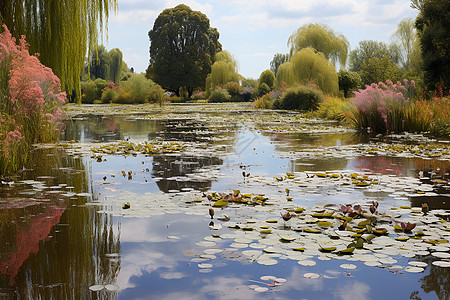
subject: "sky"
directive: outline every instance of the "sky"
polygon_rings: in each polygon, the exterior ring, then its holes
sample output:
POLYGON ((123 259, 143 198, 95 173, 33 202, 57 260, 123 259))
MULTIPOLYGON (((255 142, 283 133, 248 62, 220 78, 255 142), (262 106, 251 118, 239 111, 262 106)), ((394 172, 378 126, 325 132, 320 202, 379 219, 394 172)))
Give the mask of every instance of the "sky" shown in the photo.
POLYGON ((118 0, 119 6, 117 13, 110 16, 107 35, 103 42, 107 49, 118 48, 123 52, 123 58, 129 67, 133 67, 136 72, 145 72, 149 62, 149 49, 150 43, 147 32, 152 29, 155 19, 165 8, 172 8, 180 4, 186 4, 194 10, 203 12, 209 19, 212 27, 217 28, 220 35, 219 40, 223 49, 231 53, 237 60, 239 64, 239 73, 246 78, 252 78, 257 79, 263 71, 270 68, 270 62, 276 53, 289 53, 287 43, 288 39, 299 27, 311 23, 325 24, 332 28, 336 33, 343 34, 349 41, 352 50, 358 47, 358 43, 363 40, 373 40, 390 43, 399 22, 404 18, 415 18, 418 12, 410 7, 410 0, 280 0, 187 0, 183 1, 165 0, 154 1, 142 0, 118 0))

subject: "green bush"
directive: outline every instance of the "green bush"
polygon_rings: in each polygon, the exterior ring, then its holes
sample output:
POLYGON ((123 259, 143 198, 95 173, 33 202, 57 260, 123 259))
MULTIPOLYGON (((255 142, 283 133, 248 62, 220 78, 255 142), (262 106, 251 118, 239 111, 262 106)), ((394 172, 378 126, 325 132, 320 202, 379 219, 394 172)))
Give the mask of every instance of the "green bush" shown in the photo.
POLYGON ((121 81, 119 86, 116 91, 118 96, 113 100, 113 103, 130 104, 139 104, 151 102, 158 102, 162 99, 163 93, 162 88, 156 85, 152 80, 148 79, 142 74, 133 74, 125 81, 121 81))
POLYGON ((101 103, 107 104, 112 103, 114 102, 117 96, 116 90, 112 88, 108 88, 108 87, 103 90, 103 91, 101 99, 101 103))
POLYGON ((325 119, 333 120, 337 120, 342 121, 345 117, 345 112, 353 110, 353 104, 348 100, 336 97, 331 96, 327 96, 324 101, 319 104, 319 109, 313 114, 316 116, 325 119))
POLYGON ((102 79, 98 78, 94 81, 90 80, 81 83, 82 97, 82 103, 90 104, 94 103, 95 100, 100 100, 102 97, 102 93, 103 89, 107 86, 107 82, 102 79))
POLYGON ((261 83, 263 84, 259 84, 256 90, 256 97, 260 97, 268 93, 272 90, 266 83, 261 83))
POLYGON ((264 95, 255 100, 254 104, 256 109, 272 109, 273 107, 274 102, 272 99, 270 94, 268 93, 264 95))
POLYGON ((291 88, 287 89, 283 96, 279 99, 281 100, 274 101, 274 109, 300 110, 316 110, 320 103, 324 101, 324 97, 322 92, 313 86, 298 86, 291 88))
POLYGON ((230 101, 231 97, 227 90, 223 89, 224 88, 217 87, 217 88, 213 90, 209 98, 209 102, 214 103, 219 103, 226 102, 230 101))

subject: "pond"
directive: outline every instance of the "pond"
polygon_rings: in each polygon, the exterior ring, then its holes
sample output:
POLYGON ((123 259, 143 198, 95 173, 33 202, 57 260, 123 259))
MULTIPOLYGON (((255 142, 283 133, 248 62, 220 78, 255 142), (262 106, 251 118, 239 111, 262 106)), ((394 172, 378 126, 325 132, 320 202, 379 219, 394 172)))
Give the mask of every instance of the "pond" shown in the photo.
POLYGON ((450 299, 450 142, 431 139, 419 134, 408 134, 370 137, 362 136, 335 123, 302 118, 299 114, 290 112, 256 111, 248 104, 183 104, 160 108, 151 106, 88 106, 67 108, 70 119, 58 145, 41 145, 30 154, 29 165, 11 178, 2 181, 0 188, 0 299, 349 299, 450 299))

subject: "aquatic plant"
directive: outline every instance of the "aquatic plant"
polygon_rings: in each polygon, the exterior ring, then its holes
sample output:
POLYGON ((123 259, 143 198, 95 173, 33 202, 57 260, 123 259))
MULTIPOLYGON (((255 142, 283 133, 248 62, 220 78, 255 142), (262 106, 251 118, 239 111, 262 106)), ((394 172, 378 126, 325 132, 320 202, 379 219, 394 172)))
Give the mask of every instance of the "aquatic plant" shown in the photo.
POLYGON ((0 78, 2 93, 0 100, 0 116, 2 124, 0 131, 0 174, 13 171, 19 168, 25 161, 32 144, 39 142, 48 142, 56 140, 62 125, 61 121, 63 117, 61 107, 65 102, 67 94, 61 93, 60 80, 54 74, 51 69, 41 64, 37 55, 30 55, 28 51, 28 45, 23 35, 17 44, 7 27, 3 25, 4 30, 0 35, 0 78))

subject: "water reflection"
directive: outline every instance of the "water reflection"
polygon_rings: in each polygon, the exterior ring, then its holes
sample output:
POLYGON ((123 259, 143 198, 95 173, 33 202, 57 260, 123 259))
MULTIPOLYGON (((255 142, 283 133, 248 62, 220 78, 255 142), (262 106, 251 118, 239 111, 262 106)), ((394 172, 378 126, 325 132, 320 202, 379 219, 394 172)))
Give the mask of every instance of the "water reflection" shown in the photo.
POLYGON ((31 153, 31 158, 26 169, 18 173, 16 180, 20 180, 22 184, 17 183, 9 187, 1 187, 0 222, 0 293, 7 298, 16 299, 85 299, 95 295, 90 295, 89 286, 96 283, 114 283, 120 268, 120 255, 111 260, 106 254, 120 253, 120 224, 114 225, 110 216, 97 214, 97 208, 83 205, 89 200, 92 189, 83 159, 67 155, 59 148, 37 150, 31 153))
POLYGON ((223 164, 223 160, 217 157, 210 157, 194 156, 190 157, 172 156, 167 155, 165 156, 153 156, 153 167, 152 176, 160 178, 156 183, 161 191, 166 193, 172 190, 180 191, 188 188, 203 191, 209 190, 211 186, 212 178, 204 175, 204 173, 223 164), (203 171, 203 175, 195 175, 201 171, 203 171))
MULTIPOLYGON (((17 175, 17 180, 37 180, 39 189, 29 183, 0 187, 0 292, 2 297, 32 299, 76 299, 116 297, 127 299, 151 297, 161 299, 291 299, 300 296, 311 299, 326 298, 345 299, 405 299, 420 287, 416 282, 421 279, 423 291, 434 294, 418 296, 431 298, 435 294, 441 299, 449 298, 448 283, 450 276, 447 269, 431 266, 425 274, 396 274, 380 268, 369 269, 357 261, 358 269, 347 273, 339 268, 340 260, 322 261, 314 267, 300 267, 294 261, 280 260, 279 264, 269 268, 243 258, 240 250, 230 250, 228 241, 214 248, 229 248, 226 253, 218 254, 210 273, 201 273, 197 263, 206 248, 196 247, 195 242, 211 236, 208 216, 190 216, 170 213, 143 219, 115 217, 98 213, 98 208, 90 204, 108 187, 113 198, 115 191, 138 193, 149 192, 149 174, 157 181, 153 187, 165 193, 175 190, 211 190, 215 182, 218 191, 248 187, 242 181, 242 171, 258 176, 271 176, 288 171, 296 172, 338 170, 367 171, 395 176, 419 177, 419 171, 434 185, 436 193, 447 190, 448 183, 437 184, 437 179, 448 180, 449 163, 435 160, 395 158, 380 156, 366 157, 286 160, 276 156, 279 152, 326 146, 336 146, 363 142, 351 134, 300 134, 262 135, 235 125, 195 120, 185 117, 169 120, 150 120, 134 118, 92 116, 75 121, 67 128, 64 139, 86 142, 97 140, 106 141, 127 139, 176 141, 201 144, 207 150, 221 144, 225 150, 220 152, 157 155, 149 157, 106 156, 107 162, 96 162, 88 158, 69 156, 61 149, 48 149, 36 151, 28 167, 17 175), (263 274, 288 278, 288 283, 265 294, 259 294, 248 287, 250 280, 258 280, 263 274), (88 290, 90 285, 116 283, 121 288, 117 294, 93 293, 88 290), (305 272, 321 273, 320 279, 309 279, 302 277, 305 272), (121 176, 121 170, 132 171, 132 180, 121 176), (215 178, 218 168, 227 176, 215 178)), ((437 204, 436 198, 414 197, 410 200, 413 206, 420 206, 421 201, 429 201, 430 207, 449 208, 437 204)), ((323 195, 319 198, 333 201, 332 195, 323 195)), ((362 192, 350 195, 364 198, 362 192)), ((225 228, 219 234, 230 233, 229 229, 225 228)), ((239 210, 244 215, 251 210, 239 210)), ((407 263, 403 257, 402 266, 407 263)))

